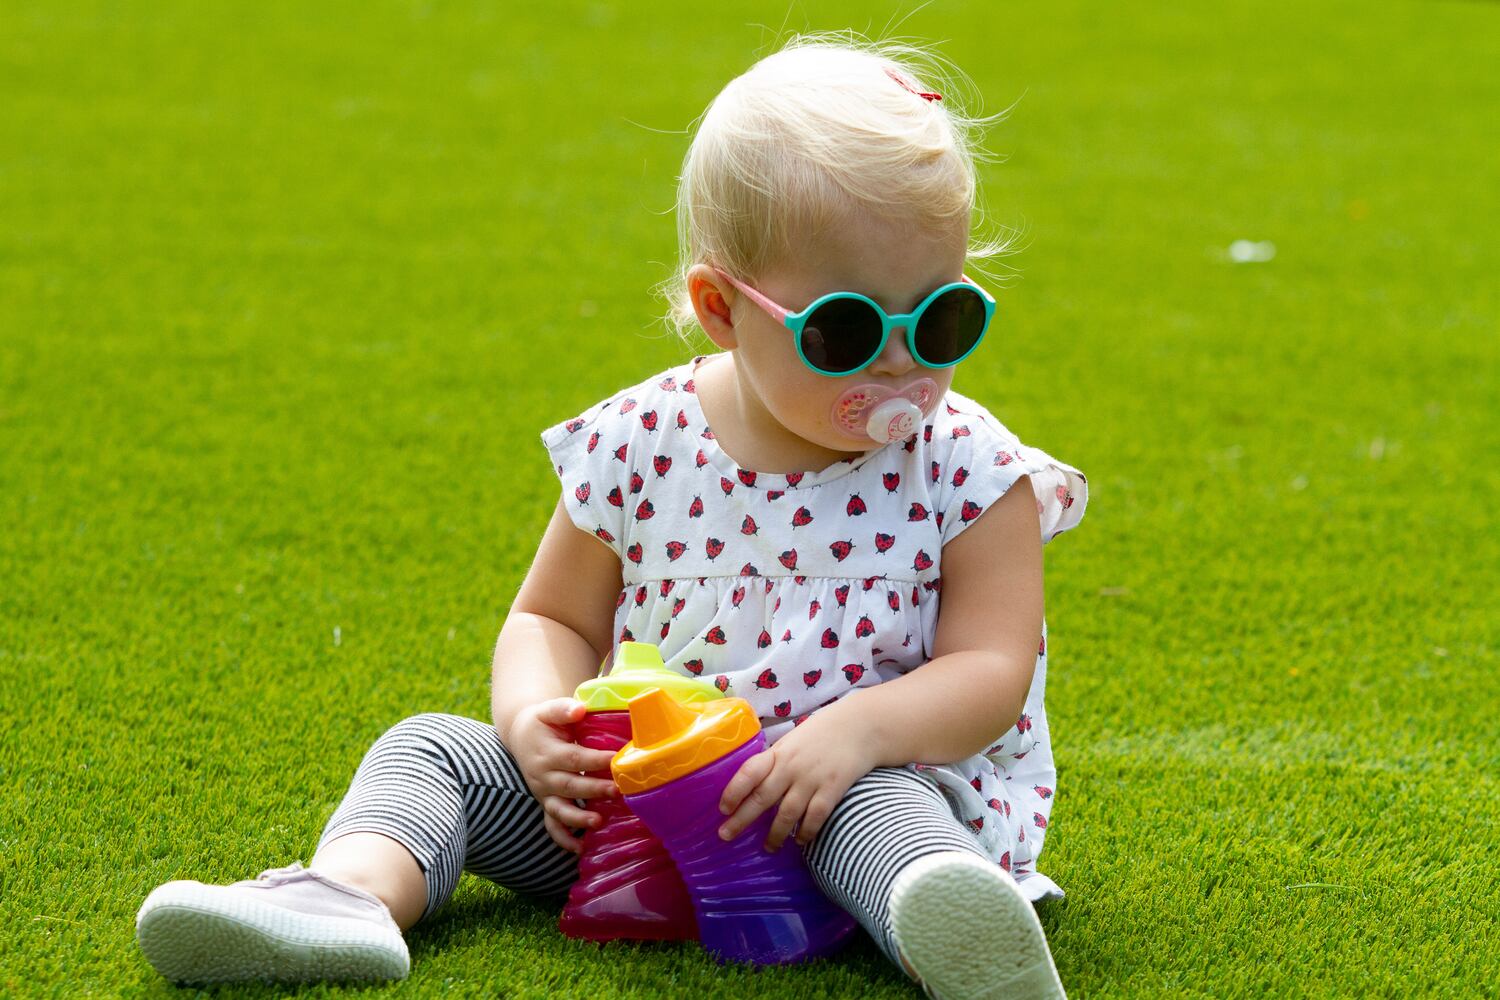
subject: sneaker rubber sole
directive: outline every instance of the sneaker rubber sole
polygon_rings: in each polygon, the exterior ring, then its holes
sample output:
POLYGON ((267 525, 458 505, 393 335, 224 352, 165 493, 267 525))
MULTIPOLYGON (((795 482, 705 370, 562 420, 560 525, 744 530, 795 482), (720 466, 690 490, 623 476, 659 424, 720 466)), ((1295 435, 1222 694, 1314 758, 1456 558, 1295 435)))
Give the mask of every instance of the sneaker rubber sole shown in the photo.
POLYGON ((310 915, 224 891, 226 887, 193 882, 173 882, 160 886, 147 897, 137 916, 136 939, 148 962, 164 977, 175 982, 199 983, 256 980, 283 982, 392 980, 405 978, 409 971, 409 952, 398 930, 355 918, 310 915))
POLYGON ((890 906, 893 934, 901 954, 915 970, 928 994, 941 1000, 1022 1000, 1064 1000, 1065 994, 1034 907, 1013 880, 992 863, 977 856, 961 853, 938 853, 921 858, 901 871, 893 885, 890 906))

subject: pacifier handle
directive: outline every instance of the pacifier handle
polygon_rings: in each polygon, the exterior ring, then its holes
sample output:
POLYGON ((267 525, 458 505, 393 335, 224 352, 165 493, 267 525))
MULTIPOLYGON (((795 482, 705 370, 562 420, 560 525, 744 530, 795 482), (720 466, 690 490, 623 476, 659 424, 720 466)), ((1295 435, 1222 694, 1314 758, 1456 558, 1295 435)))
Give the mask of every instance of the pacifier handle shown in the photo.
POLYGON ((889 443, 902 440, 912 435, 922 417, 922 410, 914 403, 902 396, 885 401, 873 409, 866 426, 866 431, 871 438, 880 443, 889 443))

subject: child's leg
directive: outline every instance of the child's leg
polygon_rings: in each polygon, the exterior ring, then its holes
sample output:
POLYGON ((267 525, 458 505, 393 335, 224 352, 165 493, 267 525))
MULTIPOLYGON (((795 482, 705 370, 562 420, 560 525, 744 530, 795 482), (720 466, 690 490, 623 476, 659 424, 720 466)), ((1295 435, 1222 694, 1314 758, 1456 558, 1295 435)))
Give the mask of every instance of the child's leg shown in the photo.
POLYGON ((872 771, 850 788, 804 853, 810 868, 823 892, 858 920, 892 962, 902 967, 891 932, 889 902, 892 884, 905 866, 924 856, 947 851, 965 851, 983 858, 983 852, 957 821, 940 793, 927 781, 907 769, 884 767, 872 771))
POLYGON ((327 824, 312 865, 268 870, 258 878, 225 886, 175 880, 152 891, 137 916, 137 940, 148 961, 167 978, 191 983, 255 979, 295 982, 337 979, 381 980, 405 977, 410 959, 401 932, 445 903, 465 868, 519 891, 546 894, 565 892, 576 876, 576 857, 554 844, 545 829, 541 807, 528 790, 512 757, 489 724, 452 715, 428 714, 409 718, 388 730, 367 752, 341 805, 327 824))
POLYGON ((907 769, 878 768, 853 785, 805 853, 821 889, 858 919, 890 959, 923 985, 928 994, 946 1000, 991 1000, 998 997, 1061 1000, 1065 995, 1035 910, 1008 873, 986 857, 931 784, 907 769))
POLYGON ((577 857, 553 843, 545 828, 542 809, 492 725, 461 716, 430 713, 407 718, 386 732, 366 754, 342 803, 326 824, 310 868, 369 891, 385 901, 403 930, 435 913, 452 894, 464 869, 516 891, 547 896, 566 892, 577 876, 577 857))

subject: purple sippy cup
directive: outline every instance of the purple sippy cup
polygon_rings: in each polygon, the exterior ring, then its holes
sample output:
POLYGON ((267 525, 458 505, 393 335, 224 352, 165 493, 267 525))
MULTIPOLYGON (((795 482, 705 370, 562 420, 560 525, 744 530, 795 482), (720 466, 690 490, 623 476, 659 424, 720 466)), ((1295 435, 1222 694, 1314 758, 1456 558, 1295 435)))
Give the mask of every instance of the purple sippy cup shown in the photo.
POLYGON ((794 844, 769 853, 762 848, 775 815, 770 809, 732 840, 725 843, 716 832, 724 819, 718 807, 722 793, 743 762, 767 748, 758 719, 749 703, 739 697, 707 702, 693 710, 683 708, 661 690, 652 689, 628 700, 634 738, 615 756, 611 770, 628 806, 665 845, 691 895, 702 944, 722 961, 789 964, 827 955, 846 943, 856 926, 856 921, 821 893, 794 844))

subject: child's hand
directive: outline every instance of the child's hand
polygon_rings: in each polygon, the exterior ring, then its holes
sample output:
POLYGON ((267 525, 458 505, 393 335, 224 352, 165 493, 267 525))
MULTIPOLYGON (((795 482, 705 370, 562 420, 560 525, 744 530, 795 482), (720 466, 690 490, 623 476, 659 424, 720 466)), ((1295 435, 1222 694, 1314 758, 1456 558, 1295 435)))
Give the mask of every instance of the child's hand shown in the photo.
POLYGON ((596 828, 603 820, 598 814, 579 808, 573 800, 609 797, 618 794, 614 781, 585 777, 579 772, 607 770, 614 755, 611 751, 585 748, 574 743, 567 727, 581 720, 586 713, 585 705, 573 698, 559 698, 529 706, 516 716, 511 726, 507 747, 513 755, 531 792, 542 803, 545 828, 556 844, 573 853, 581 851, 581 842, 569 831, 596 828))
POLYGON ((731 816, 720 826, 720 836, 729 841, 754 822, 763 811, 781 802, 764 846, 767 851, 777 850, 796 826, 798 845, 809 844, 852 784, 872 770, 877 759, 867 730, 843 707, 842 702, 824 708, 780 738, 774 746, 747 760, 726 787, 720 802, 721 812, 731 816))

